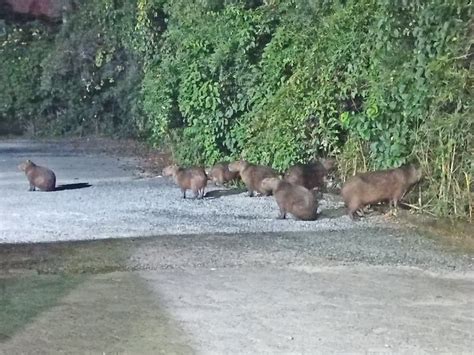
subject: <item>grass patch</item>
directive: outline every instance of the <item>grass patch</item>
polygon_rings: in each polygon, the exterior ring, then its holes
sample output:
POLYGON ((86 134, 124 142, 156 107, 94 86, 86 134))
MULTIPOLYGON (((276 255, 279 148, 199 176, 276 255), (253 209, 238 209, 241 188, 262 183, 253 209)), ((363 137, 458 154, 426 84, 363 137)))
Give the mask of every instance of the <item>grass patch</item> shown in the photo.
POLYGON ((41 313, 55 306, 61 298, 73 288, 83 281, 84 276, 46 275, 37 275, 33 276, 22 276, 14 278, 10 276, 0 276, 0 342, 6 341, 41 313))

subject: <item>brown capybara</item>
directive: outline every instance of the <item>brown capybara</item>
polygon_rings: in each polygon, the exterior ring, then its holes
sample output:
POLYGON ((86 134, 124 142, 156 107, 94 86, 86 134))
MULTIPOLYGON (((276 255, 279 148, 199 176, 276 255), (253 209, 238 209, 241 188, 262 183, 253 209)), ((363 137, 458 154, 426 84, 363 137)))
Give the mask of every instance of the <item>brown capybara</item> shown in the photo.
POLYGON ((353 220, 355 212, 368 205, 386 201, 393 204, 396 209, 398 203, 412 186, 421 180, 422 174, 421 169, 413 164, 408 164, 398 168, 364 173, 358 174, 349 179, 342 187, 341 194, 348 209, 348 214, 353 220))
POLYGON ((280 210, 279 219, 284 219, 287 213, 292 214, 296 219, 305 220, 313 220, 317 219, 317 214, 318 202, 315 195, 316 190, 309 190, 302 186, 293 184, 278 178, 265 178, 262 182, 262 187, 272 191, 278 206, 280 210))
POLYGON ((56 177, 53 171, 45 167, 39 166, 34 163, 30 160, 26 160, 17 167, 22 171, 24 171, 30 184, 29 191, 35 191, 36 188, 43 191, 54 191, 56 186, 56 177))
POLYGON ((334 169, 335 165, 335 160, 331 159, 322 159, 319 161, 313 162, 306 164, 296 164, 289 168, 284 177, 284 180, 293 184, 303 186, 310 190, 317 188, 321 191, 325 189, 326 185, 326 179, 329 173, 334 169))
POLYGON ((264 195, 270 195, 271 191, 267 189, 261 188, 261 183, 263 179, 273 177, 278 178, 279 176, 277 172, 271 168, 267 166, 257 165, 251 164, 244 160, 241 160, 230 163, 228 166, 229 172, 238 172, 248 191, 250 197, 254 196, 254 190, 264 195))
POLYGON ((186 198, 186 190, 190 188, 193 192, 195 197, 199 199, 203 197, 208 178, 203 168, 197 167, 185 168, 179 167, 176 165, 171 165, 163 168, 163 176, 172 176, 176 184, 180 187, 183 194, 183 198, 186 198))
POLYGON ((215 183, 217 185, 223 185, 233 180, 236 180, 239 176, 239 172, 230 172, 228 167, 229 163, 222 162, 216 164, 211 168, 209 170, 208 175, 209 179, 215 183))

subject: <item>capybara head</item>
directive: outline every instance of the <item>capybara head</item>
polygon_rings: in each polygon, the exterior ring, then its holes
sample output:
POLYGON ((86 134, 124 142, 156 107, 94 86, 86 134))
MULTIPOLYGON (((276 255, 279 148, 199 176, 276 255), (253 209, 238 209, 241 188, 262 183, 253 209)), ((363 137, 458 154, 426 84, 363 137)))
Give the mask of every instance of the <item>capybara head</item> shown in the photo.
POLYGON ((418 164, 412 163, 406 165, 406 168, 409 172, 409 177, 410 183, 414 184, 420 181, 422 177, 422 170, 421 168, 418 164))
POLYGON ((330 172, 336 168, 336 160, 332 158, 324 158, 320 160, 321 163, 328 173, 329 172, 330 172))
POLYGON ((176 174, 179 168, 178 167, 176 164, 172 164, 174 165, 170 165, 164 168, 162 172, 162 175, 166 177, 171 176, 177 175, 176 174))
POLYGON ((279 183, 280 183, 281 179, 272 177, 273 178, 266 178, 261 181, 261 189, 267 191, 271 191, 271 192, 275 191, 278 187, 279 183))
POLYGON ((29 160, 27 160, 19 165, 18 164, 18 169, 24 172, 25 172, 31 167, 35 166, 35 165, 32 161, 28 159, 29 160))
POLYGON ((243 160, 239 160, 233 162, 228 165, 228 168, 230 172, 242 172, 249 164, 247 161, 243 160))

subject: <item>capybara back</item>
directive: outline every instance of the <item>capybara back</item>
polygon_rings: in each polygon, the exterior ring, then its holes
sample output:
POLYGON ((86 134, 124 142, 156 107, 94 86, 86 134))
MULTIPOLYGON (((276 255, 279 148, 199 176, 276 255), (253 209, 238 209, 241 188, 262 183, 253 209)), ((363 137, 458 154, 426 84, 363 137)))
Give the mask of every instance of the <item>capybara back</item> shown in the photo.
POLYGON ((388 201, 396 206, 409 189, 421 179, 421 169, 412 164, 409 164, 398 168, 364 173, 355 175, 346 182, 343 187, 341 193, 348 210, 349 217, 353 218, 356 211, 365 206, 379 202, 388 201))
POLYGON ((203 168, 199 167, 182 168, 175 165, 171 165, 163 169, 163 176, 172 176, 176 184, 180 187, 183 194, 183 198, 186 198, 186 189, 191 189, 197 198, 202 198, 204 195, 204 191, 207 184, 208 178, 203 168))
POLYGON ((209 173, 209 177, 215 184, 219 185, 223 185, 231 181, 236 180, 239 176, 239 172, 233 172, 229 171, 229 163, 227 163, 221 162, 223 163, 218 163, 213 166, 210 170, 209 173))
POLYGON ((305 220, 315 220, 317 217, 318 202, 313 191, 311 191, 302 186, 289 183, 289 182, 275 178, 265 178, 262 182, 262 187, 272 191, 280 211, 279 218, 285 218, 287 213, 291 213, 296 219, 305 220))
POLYGON ((54 191, 56 186, 56 177, 53 171, 45 167, 37 165, 30 160, 26 160, 17 167, 22 171, 24 171, 27 178, 29 182, 30 186, 29 190, 33 191, 37 188, 43 191, 54 191))
POLYGON ((261 184, 262 180, 266 178, 277 177, 279 176, 277 172, 271 168, 267 166, 257 165, 251 164, 243 160, 239 160, 229 164, 229 172, 239 172, 240 176, 242 180, 246 186, 249 193, 249 196, 253 196, 253 192, 256 191, 264 195, 268 195, 272 192, 262 188, 261 184))
POLYGON ((320 190, 324 190, 326 183, 326 178, 328 174, 334 167, 334 160, 330 159, 322 159, 322 160, 306 164, 297 164, 290 167, 286 173, 284 178, 286 181, 296 185, 304 186, 306 188, 310 190, 316 188, 320 190))

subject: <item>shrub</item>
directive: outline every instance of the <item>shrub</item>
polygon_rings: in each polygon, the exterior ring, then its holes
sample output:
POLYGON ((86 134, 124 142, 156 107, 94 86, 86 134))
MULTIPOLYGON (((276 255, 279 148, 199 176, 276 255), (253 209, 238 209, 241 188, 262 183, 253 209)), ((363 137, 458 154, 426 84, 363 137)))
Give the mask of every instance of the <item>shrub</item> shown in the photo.
POLYGON ((41 102, 43 98, 39 88, 41 73, 41 62, 48 51, 53 47, 46 27, 38 23, 31 23, 23 26, 8 25, 4 36, 0 38, 0 129, 7 133, 11 133, 28 129, 34 134, 37 128, 37 120, 41 113, 41 102))

